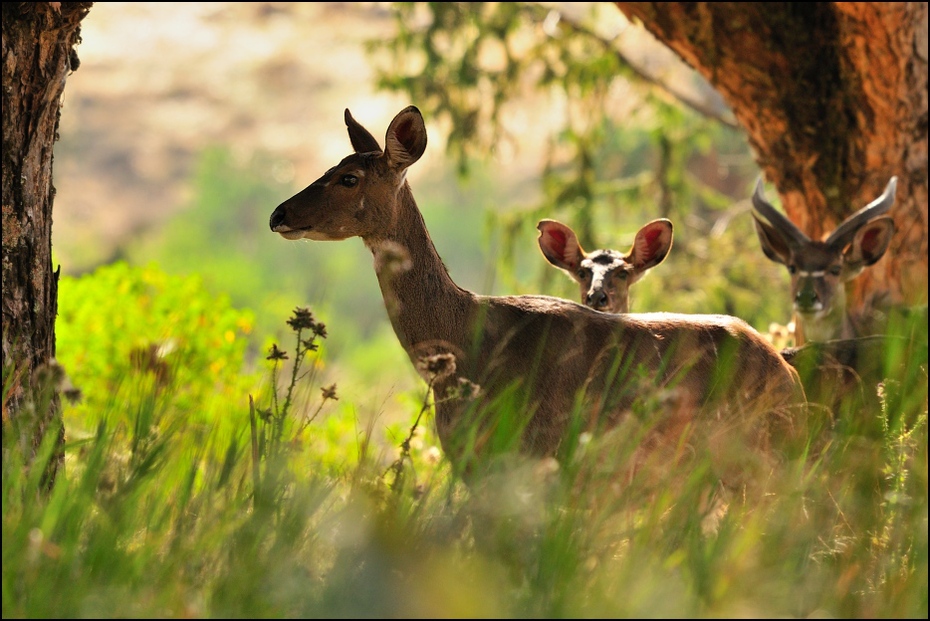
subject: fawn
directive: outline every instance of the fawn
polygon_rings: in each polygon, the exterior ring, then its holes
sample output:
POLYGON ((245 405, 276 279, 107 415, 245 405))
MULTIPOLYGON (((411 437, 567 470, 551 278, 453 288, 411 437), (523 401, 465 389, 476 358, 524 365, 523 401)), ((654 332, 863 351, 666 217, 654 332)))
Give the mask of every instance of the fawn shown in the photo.
POLYGON ((555 220, 545 219, 538 223, 537 228, 540 232, 538 243, 543 255, 552 265, 563 270, 579 284, 582 303, 595 310, 617 313, 629 312, 629 288, 650 269, 661 263, 667 255, 672 245, 673 227, 669 219, 658 219, 646 224, 637 232, 631 249, 626 253, 611 249, 599 249, 586 253, 581 246, 574 231, 566 225, 555 220))

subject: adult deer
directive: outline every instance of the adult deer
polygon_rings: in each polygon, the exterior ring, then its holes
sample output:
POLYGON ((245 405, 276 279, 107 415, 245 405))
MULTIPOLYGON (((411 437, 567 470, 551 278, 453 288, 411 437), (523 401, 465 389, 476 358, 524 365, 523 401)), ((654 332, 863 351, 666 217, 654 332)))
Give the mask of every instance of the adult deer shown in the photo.
POLYGON ((579 284, 582 303, 595 310, 617 313, 629 312, 629 290, 648 270, 661 263, 667 255, 672 245, 673 229, 671 221, 664 219, 658 219, 644 225, 636 234, 631 249, 625 253, 611 249, 600 249, 589 252, 584 251, 575 233, 569 226, 555 220, 543 219, 536 226, 540 232, 538 244, 545 258, 554 266, 564 271, 579 284))
POLYGON ((882 195, 849 217, 821 241, 811 239, 765 199, 761 176, 752 197, 752 210, 756 231, 764 253, 771 260, 785 265, 790 273, 795 329, 795 344, 800 346, 809 341, 825 341, 860 337, 861 328, 847 309, 845 285, 884 255, 894 232, 894 221, 884 214, 894 205, 897 178, 892 176, 882 195))
POLYGON ((345 110, 345 121, 354 152, 273 211, 269 228, 286 239, 341 240, 358 235, 373 254, 375 271, 393 329, 415 367, 434 389, 437 432, 444 451, 454 463, 473 454, 494 452, 509 438, 512 447, 534 456, 558 455, 563 440, 579 430, 597 432, 628 421, 635 422, 644 402, 665 393, 673 404, 660 414, 640 422, 645 431, 644 454, 657 446, 677 448, 699 444, 726 468, 733 449, 748 447, 754 456, 771 455, 770 442, 792 438, 798 414, 807 404, 796 373, 764 338, 744 322, 729 316, 661 314, 617 315, 596 312, 574 302, 547 296, 486 296, 467 291, 454 283, 432 242, 405 175, 408 168, 424 154, 427 138, 423 117, 415 106, 402 109, 387 127, 384 147, 345 110), (474 398, 462 397, 461 386, 480 386, 474 398))
POLYGON ((893 219, 886 215, 894 203, 897 178, 892 176, 881 196, 844 220, 835 230, 820 241, 811 239, 768 202, 763 195, 762 178, 758 180, 752 199, 752 213, 757 234, 766 257, 788 267, 791 279, 790 289, 793 302, 795 346, 781 351, 787 361, 798 370, 811 401, 828 405, 844 419, 850 419, 840 411, 855 412, 867 404, 870 411, 876 404, 876 386, 885 376, 885 362, 890 336, 869 334, 860 318, 854 318, 847 308, 845 286, 867 267, 877 262, 885 254, 894 231, 893 219))

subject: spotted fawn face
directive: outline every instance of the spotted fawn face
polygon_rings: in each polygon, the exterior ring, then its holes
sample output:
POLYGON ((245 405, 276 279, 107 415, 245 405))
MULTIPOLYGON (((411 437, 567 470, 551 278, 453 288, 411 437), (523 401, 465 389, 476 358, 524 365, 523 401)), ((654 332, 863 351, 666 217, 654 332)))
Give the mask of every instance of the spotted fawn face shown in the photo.
POLYGON ((538 243, 545 258, 554 266, 564 271, 579 284, 581 302, 594 310, 617 313, 629 312, 629 288, 643 276, 648 270, 662 262, 669 252, 672 242, 673 228, 670 220, 660 219, 649 223, 638 231, 631 249, 625 253, 610 249, 602 249, 586 252, 581 247, 573 230, 563 223, 549 219, 538 222, 537 228, 540 232, 538 243))

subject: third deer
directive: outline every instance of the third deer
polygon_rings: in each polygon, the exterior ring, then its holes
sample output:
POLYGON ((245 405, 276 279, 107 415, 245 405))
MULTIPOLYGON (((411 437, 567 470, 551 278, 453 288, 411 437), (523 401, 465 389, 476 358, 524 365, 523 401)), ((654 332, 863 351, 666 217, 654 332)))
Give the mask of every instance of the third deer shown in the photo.
POLYGON ((793 305, 795 347, 784 349, 782 354, 800 373, 811 399, 838 408, 860 409, 863 403, 875 403, 876 386, 884 377, 885 356, 891 337, 871 334, 862 327, 863 319, 854 317, 847 307, 845 286, 867 267, 874 264, 885 254, 894 231, 893 219, 886 215, 894 203, 898 178, 892 176, 881 196, 850 216, 821 240, 812 240, 765 199, 761 177, 757 183, 752 199, 754 225, 764 253, 770 259, 786 266, 790 275, 790 292, 793 305))
POLYGON ((784 215, 772 206, 764 197, 762 179, 758 180, 752 199, 754 224, 764 253, 771 260, 787 266, 791 279, 790 289, 794 312, 795 345, 802 345, 808 341, 824 341, 853 338, 862 335, 856 321, 847 309, 845 284, 883 257, 894 232, 894 221, 886 214, 894 204, 898 178, 892 176, 882 195, 846 219, 822 240, 813 240, 799 229, 784 215))

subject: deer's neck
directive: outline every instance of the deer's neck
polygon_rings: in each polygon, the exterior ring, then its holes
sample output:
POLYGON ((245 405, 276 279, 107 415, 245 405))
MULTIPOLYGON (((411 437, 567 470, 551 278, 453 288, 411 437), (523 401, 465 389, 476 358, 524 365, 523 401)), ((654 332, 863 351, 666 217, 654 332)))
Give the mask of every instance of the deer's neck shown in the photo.
POLYGON ((372 252, 375 269, 390 321, 402 345, 414 361, 420 356, 445 351, 459 354, 467 348, 467 324, 475 303, 475 296, 454 283, 433 244, 421 214, 410 192, 406 185, 399 193, 394 221, 376 235, 363 239, 372 252))

